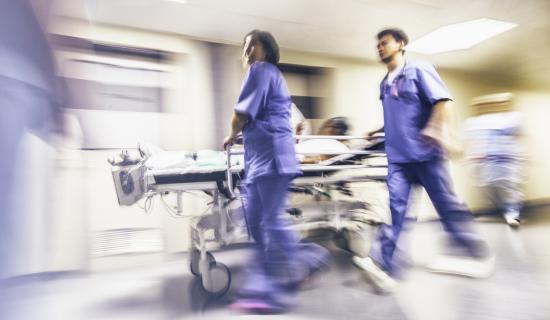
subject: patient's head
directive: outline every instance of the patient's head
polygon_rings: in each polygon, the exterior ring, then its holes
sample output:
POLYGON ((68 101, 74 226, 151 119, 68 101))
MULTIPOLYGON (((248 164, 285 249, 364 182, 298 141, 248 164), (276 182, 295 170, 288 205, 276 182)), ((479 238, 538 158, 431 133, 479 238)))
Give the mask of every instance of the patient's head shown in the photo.
POLYGON ((323 123, 319 129, 318 134, 321 135, 335 135, 339 136, 346 135, 350 127, 348 123, 347 118, 343 117, 334 117, 327 120, 323 123))

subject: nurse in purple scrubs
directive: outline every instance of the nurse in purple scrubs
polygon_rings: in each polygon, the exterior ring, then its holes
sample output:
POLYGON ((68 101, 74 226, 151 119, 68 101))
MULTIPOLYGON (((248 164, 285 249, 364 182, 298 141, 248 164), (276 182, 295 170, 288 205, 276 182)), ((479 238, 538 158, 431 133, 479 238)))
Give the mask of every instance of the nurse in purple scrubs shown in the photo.
POLYGON ((248 68, 235 109, 232 119, 230 133, 225 139, 224 148, 231 144, 239 132, 243 133, 245 152, 245 185, 247 201, 246 212, 248 225, 256 244, 255 254, 247 264, 246 280, 240 291, 240 298, 232 307, 243 311, 262 312, 276 312, 285 310, 293 304, 295 285, 307 278, 308 274, 318 266, 319 259, 315 259, 315 249, 322 255, 322 248, 312 245, 305 251, 303 244, 299 244, 297 234, 284 222, 283 217, 289 185, 294 178, 301 173, 296 157, 294 146, 293 131, 290 124, 291 99, 285 80, 276 65, 279 60, 279 49, 274 37, 267 31, 253 30, 244 37, 243 62, 248 68))

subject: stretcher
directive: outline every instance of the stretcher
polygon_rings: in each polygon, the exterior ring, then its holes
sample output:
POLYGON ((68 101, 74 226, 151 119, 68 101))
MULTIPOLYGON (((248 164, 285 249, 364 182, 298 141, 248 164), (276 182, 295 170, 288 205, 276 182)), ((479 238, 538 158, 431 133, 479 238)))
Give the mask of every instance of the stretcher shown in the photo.
MULTIPOLYGON (((246 221, 243 211, 245 198, 239 192, 243 175, 243 149, 231 145, 227 151, 217 153, 214 161, 207 165, 187 165, 183 167, 159 168, 147 166, 150 155, 140 149, 140 157, 132 160, 128 152, 123 153, 119 160, 110 160, 119 205, 131 205, 144 198, 146 203, 158 195, 164 202, 164 195, 173 192, 176 196, 175 208, 166 207, 175 217, 185 217, 191 219, 191 236, 190 267, 192 274, 200 278, 203 289, 213 295, 223 295, 229 288, 231 281, 231 274, 228 267, 215 259, 212 250, 237 242, 247 242, 249 238, 245 225, 238 226, 236 221, 246 221), (208 195, 211 205, 208 212, 199 214, 183 212, 183 193, 200 191, 208 195)), ((368 160, 377 159, 385 159, 385 153, 377 148, 383 138, 366 149, 330 152, 331 157, 315 164, 300 165, 304 174, 294 180, 290 191, 309 195, 323 204, 323 214, 312 217, 304 217, 303 211, 298 207, 290 207, 287 211, 291 216, 297 230, 302 232, 317 229, 326 229, 341 230, 345 225, 346 216, 342 201, 331 201, 331 192, 339 192, 352 196, 352 190, 346 186, 350 183, 364 181, 386 181, 387 165, 384 161, 375 165, 368 160), (337 175, 343 170, 352 173, 356 170, 362 174, 337 175)), ((299 140, 316 139, 330 139, 341 140, 364 139, 364 136, 299 136, 299 140)), ((201 155, 192 153, 179 155, 195 161, 200 160, 201 155)), ((319 154, 314 152, 305 152, 301 155, 319 154)))

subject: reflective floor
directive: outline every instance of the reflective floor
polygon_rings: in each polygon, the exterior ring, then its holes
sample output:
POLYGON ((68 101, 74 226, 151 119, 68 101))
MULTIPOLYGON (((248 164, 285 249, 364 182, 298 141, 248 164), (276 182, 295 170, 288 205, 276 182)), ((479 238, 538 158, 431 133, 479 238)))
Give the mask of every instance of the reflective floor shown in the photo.
MULTIPOLYGON (((333 252, 330 269, 300 292, 298 306, 287 314, 262 317, 286 319, 415 319, 427 320, 480 319, 550 319, 550 219, 550 215, 546 213, 527 220, 519 230, 512 230, 498 219, 478 219, 480 229, 488 238, 497 256, 497 267, 494 276, 482 280, 428 273, 424 266, 440 248, 440 226, 436 223, 419 223, 407 238, 414 265, 400 285, 396 294, 384 296, 375 294, 360 272, 351 265, 351 256, 345 251, 338 249, 329 242, 325 243, 333 252)), ((30 279, 22 283, 4 286, 1 294, 4 300, 11 301, 8 319, 238 319, 255 319, 260 316, 238 314, 228 309, 239 281, 239 269, 249 250, 241 248, 216 253, 216 259, 229 265, 235 278, 228 293, 221 298, 213 299, 202 291, 198 282, 190 273, 186 256, 161 265, 87 274, 79 274, 47 279, 30 279)))

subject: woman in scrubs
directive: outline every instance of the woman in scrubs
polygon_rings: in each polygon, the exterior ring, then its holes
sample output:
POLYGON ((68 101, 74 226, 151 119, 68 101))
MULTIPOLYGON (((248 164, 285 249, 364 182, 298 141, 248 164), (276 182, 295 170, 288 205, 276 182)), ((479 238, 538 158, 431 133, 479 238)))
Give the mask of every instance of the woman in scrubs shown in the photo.
POLYGON ((245 35, 243 49, 243 64, 248 68, 235 109, 232 119, 230 133, 224 140, 224 148, 233 143, 238 133, 242 131, 245 149, 245 181, 247 223, 256 244, 254 255, 247 265, 246 280, 240 291, 240 298, 233 304, 233 308, 249 312, 277 312, 284 311, 293 304, 294 291, 299 284, 321 265, 322 248, 311 245, 305 250, 304 244, 299 244, 297 235, 284 221, 283 217, 289 186, 294 177, 301 173, 295 154, 293 132, 290 123, 291 99, 285 80, 276 65, 279 60, 279 48, 274 38, 269 32, 254 30, 245 35))

